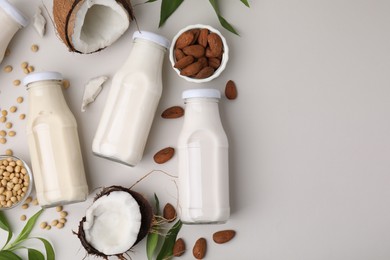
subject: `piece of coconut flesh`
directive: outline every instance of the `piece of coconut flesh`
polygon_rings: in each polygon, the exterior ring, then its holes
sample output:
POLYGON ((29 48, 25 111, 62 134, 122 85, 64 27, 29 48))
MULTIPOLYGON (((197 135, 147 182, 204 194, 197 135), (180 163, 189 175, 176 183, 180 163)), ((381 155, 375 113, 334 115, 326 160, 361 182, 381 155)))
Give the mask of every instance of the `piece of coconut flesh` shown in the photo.
POLYGON ((112 255, 121 254, 127 251, 133 246, 137 239, 138 234, 140 230, 142 217, 138 203, 128 192, 120 191, 114 191, 96 200, 86 211, 86 221, 82 224, 85 232, 85 237, 89 244, 93 246, 97 250, 106 255, 112 255))
POLYGON ((103 87, 101 86, 105 83, 104 82, 109 78, 105 76, 102 76, 91 79, 85 86, 85 88, 82 102, 81 111, 84 112, 86 111, 86 107, 95 100, 100 93, 103 87))
POLYGON ((73 33, 70 37, 73 47, 77 50, 83 53, 90 53, 104 48, 110 45, 114 42, 126 31, 130 24, 128 13, 124 7, 116 1, 98 0, 85 0, 81 5, 77 12, 74 24, 73 33))
POLYGON ((38 9, 35 14, 33 20, 33 25, 38 34, 42 37, 45 35, 46 27, 46 20, 42 14, 41 8, 38 8, 38 9))

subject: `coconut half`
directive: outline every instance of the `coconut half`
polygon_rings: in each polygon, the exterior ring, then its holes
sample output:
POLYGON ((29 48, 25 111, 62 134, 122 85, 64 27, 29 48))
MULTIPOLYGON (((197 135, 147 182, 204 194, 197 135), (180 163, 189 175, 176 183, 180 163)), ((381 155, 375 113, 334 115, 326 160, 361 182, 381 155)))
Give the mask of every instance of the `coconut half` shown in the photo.
POLYGON ((130 23, 134 18, 133 10, 131 5, 130 0, 54 0, 53 7, 53 14, 54 20, 58 34, 70 51, 82 53, 92 53, 101 50, 115 42, 127 29, 130 23))
POLYGON ((80 221, 78 236, 82 244, 88 253, 105 258, 114 255, 119 257, 119 258, 145 237, 148 233, 152 225, 153 213, 152 208, 147 200, 143 196, 138 193, 123 187, 117 186, 112 186, 107 188, 103 189, 102 193, 98 195, 93 203, 86 211, 86 216, 80 221))

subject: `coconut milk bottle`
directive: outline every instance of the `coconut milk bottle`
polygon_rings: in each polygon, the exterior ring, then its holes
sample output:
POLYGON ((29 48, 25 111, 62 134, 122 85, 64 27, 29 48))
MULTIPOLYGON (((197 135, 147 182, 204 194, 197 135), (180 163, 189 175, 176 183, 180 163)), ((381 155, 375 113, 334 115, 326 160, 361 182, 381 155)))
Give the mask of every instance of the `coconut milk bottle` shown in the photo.
POLYGON ((191 89, 183 92, 182 96, 185 101, 186 106, 185 111, 184 124, 178 139, 178 156, 179 166, 178 170, 179 178, 179 201, 181 212, 181 219, 183 223, 191 224, 214 223, 223 223, 227 221, 230 215, 229 192, 228 141, 220 119, 218 104, 221 95, 219 91, 215 89, 191 89))
POLYGON ((92 147, 93 153, 99 156, 123 163, 127 165, 134 166, 141 160, 154 117, 162 92, 162 66, 164 57, 166 50, 169 46, 169 41, 161 36, 150 32, 142 31, 140 32, 136 31, 133 36, 134 42, 131 52, 127 60, 120 70, 115 74, 109 94, 94 138, 92 147))
POLYGON ((88 194, 88 190, 77 130, 77 124, 75 118, 67 105, 62 92, 62 74, 55 72, 41 72, 28 75, 23 82, 26 86, 28 91, 29 111, 27 125, 27 134, 32 166, 34 181, 38 200, 41 206, 46 207, 72 203, 86 200, 88 194))
POLYGON ((2 62, 7 47, 12 38, 19 29, 28 25, 28 21, 26 17, 17 9, 6 0, 0 0, 0 63, 2 62))

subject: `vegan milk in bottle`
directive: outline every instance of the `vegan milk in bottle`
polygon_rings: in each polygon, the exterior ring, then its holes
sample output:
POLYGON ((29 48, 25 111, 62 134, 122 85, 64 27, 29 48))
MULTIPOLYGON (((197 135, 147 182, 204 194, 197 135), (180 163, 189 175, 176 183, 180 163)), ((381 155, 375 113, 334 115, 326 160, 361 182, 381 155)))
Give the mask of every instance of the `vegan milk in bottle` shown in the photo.
POLYGON ((66 102, 62 92, 62 74, 55 72, 30 73, 23 81, 27 88, 28 92, 29 111, 27 125, 27 135, 35 186, 38 200, 41 206, 47 207, 83 201, 87 198, 88 190, 77 130, 77 124, 74 116, 70 110, 66 102))
POLYGON ((166 50, 169 46, 169 41, 165 38, 159 35, 149 32, 143 31, 140 32, 136 31, 133 36, 134 42, 131 52, 127 60, 120 70, 115 74, 109 94, 94 138, 92 147, 93 153, 99 156, 123 163, 127 165, 134 166, 141 160, 149 133, 160 98, 162 94, 162 66, 164 57, 166 50))
POLYGON ((28 25, 28 19, 17 9, 6 0, 0 0, 0 63, 2 62, 7 47, 12 38, 19 29, 28 25))
POLYGON ((220 118, 218 104, 221 95, 219 91, 215 89, 191 89, 183 92, 182 96, 186 105, 185 110, 184 123, 178 141, 178 156, 179 166, 178 170, 179 180, 179 203, 181 211, 180 217, 183 223, 191 224, 204 223, 223 223, 227 221, 230 215, 229 194, 228 140, 222 125, 220 118))

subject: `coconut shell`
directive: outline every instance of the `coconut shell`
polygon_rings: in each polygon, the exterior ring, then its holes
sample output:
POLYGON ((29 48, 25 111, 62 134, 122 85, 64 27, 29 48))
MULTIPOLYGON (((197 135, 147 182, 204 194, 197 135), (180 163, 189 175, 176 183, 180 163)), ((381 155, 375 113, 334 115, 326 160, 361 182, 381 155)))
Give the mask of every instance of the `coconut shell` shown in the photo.
MULTIPOLYGON (((81 53, 80 51, 76 50, 72 44, 70 37, 73 33, 74 23, 75 17, 80 7, 86 0, 53 0, 53 13, 54 23, 58 34, 61 39, 65 44, 68 47, 69 51, 81 53)), ((130 21, 134 20, 135 16, 133 10, 130 0, 106 0, 109 1, 115 1, 124 7, 124 9, 128 12, 130 21)))
MULTIPOLYGON (((139 193, 124 187, 120 186, 109 186, 111 187, 104 188, 101 193, 100 193, 95 197, 94 202, 100 198, 104 196, 108 196, 111 192, 118 191, 122 191, 130 193, 137 202, 140 208, 141 216, 142 216, 141 223, 140 231, 139 231, 137 239, 133 246, 139 242, 148 234, 150 230, 152 225, 153 215, 153 210, 149 202, 139 193)), ((77 236, 78 236, 82 245, 86 250, 88 254, 93 255, 99 256, 104 258, 108 257, 96 249, 86 240, 85 233, 83 226, 84 222, 86 221, 86 217, 83 217, 79 224, 78 232, 77 236)), ((122 255, 116 255, 120 258, 122 255)))

